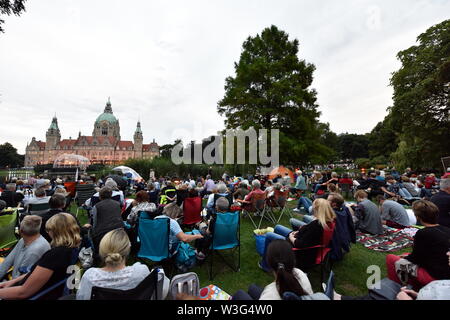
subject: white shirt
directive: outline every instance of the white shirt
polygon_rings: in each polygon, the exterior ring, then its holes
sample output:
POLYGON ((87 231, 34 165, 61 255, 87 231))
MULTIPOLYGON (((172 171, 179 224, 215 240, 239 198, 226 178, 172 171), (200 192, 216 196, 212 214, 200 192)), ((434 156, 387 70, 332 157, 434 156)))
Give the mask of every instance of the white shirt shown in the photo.
MULTIPOLYGON (((302 271, 300 269, 294 268, 293 271, 295 277, 307 295, 312 295, 313 293, 311 285, 309 280, 306 274, 302 271)), ((276 286, 276 282, 272 282, 272 283, 266 286, 263 291, 261 295, 259 300, 282 300, 282 298, 279 293, 276 286)))
POLYGON ((86 271, 81 279, 80 286, 77 292, 76 297, 77 300, 90 300, 91 296, 92 287, 110 288, 114 289, 127 290, 137 287, 150 273, 150 272, 147 266, 138 262, 130 266, 126 267, 123 269, 113 272, 105 271, 99 268, 91 268, 86 271))

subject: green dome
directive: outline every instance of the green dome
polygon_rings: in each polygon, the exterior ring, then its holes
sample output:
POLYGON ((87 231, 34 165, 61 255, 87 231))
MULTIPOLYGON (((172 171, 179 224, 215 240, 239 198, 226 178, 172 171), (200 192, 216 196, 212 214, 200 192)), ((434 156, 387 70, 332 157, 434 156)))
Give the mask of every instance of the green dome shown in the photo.
POLYGON ((110 123, 116 123, 117 121, 116 117, 111 113, 103 113, 96 119, 96 123, 103 122, 101 121, 106 121, 110 123))

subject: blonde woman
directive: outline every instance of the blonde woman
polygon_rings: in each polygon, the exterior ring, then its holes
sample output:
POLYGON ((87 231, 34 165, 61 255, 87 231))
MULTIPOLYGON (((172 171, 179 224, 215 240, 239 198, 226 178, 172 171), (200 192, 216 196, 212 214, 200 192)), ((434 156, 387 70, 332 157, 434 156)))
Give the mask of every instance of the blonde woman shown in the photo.
POLYGON ((127 233, 122 229, 117 229, 109 232, 103 237, 100 243, 99 252, 100 256, 105 264, 104 268, 90 268, 84 274, 81 280, 79 289, 76 295, 77 300, 90 300, 92 287, 96 286, 99 287, 126 290, 134 288, 146 278, 150 273, 148 267, 138 262, 130 266, 126 267, 126 261, 129 255, 131 245, 127 233))
MULTIPOLYGON (((0 284, 0 299, 25 299, 31 297, 37 293, 50 287, 68 277, 67 268, 72 264, 74 253, 76 253, 81 241, 80 230, 76 220, 72 215, 65 213, 60 213, 50 218, 46 224, 46 229, 51 239, 51 249, 45 253, 31 269, 30 272, 13 280, 6 282, 0 284)), ((54 290, 40 299, 52 300, 57 299, 62 295, 63 287, 59 290, 54 290)))
MULTIPOLYGON (((313 247, 321 244, 324 230, 329 230, 336 217, 336 216, 329 202, 325 199, 315 199, 313 203, 314 218, 309 223, 293 219, 290 221, 293 227, 298 228, 298 231, 293 231, 290 229, 280 225, 275 226, 274 233, 270 232, 266 234, 265 248, 265 252, 270 242, 276 239, 283 239, 287 240, 292 244, 294 248, 303 249, 313 247)), ((304 250, 302 251, 297 251, 297 268, 305 270, 314 264, 316 254, 316 250, 304 250)), ((266 254, 264 253, 263 258, 259 263, 259 267, 266 271, 266 272, 271 270, 265 259, 266 254)))

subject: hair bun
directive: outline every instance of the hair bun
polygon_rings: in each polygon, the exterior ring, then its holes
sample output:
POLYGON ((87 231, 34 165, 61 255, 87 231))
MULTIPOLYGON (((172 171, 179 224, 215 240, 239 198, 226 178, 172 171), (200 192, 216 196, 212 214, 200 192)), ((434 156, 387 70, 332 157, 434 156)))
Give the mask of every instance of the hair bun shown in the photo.
POLYGON ((105 260, 106 263, 110 263, 114 264, 120 262, 122 260, 122 256, 118 253, 108 253, 105 260))

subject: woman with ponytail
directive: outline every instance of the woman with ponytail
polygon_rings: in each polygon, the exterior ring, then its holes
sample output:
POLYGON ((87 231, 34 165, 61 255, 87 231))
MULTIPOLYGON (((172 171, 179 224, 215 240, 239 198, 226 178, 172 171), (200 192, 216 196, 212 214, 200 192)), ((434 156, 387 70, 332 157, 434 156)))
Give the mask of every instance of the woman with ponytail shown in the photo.
POLYGON ((76 295, 77 300, 90 300, 92 287, 110 288, 117 289, 126 290, 134 288, 146 278, 150 272, 147 266, 138 262, 131 266, 126 267, 126 262, 130 252, 131 245, 127 233, 121 228, 108 232, 102 239, 99 248, 99 254, 105 265, 103 268, 91 268, 86 271, 81 280, 79 289, 76 295))

